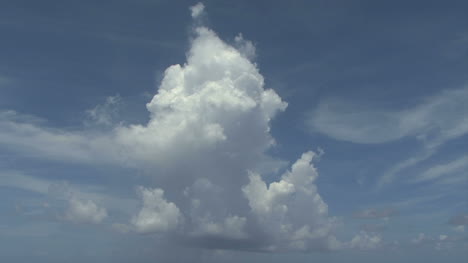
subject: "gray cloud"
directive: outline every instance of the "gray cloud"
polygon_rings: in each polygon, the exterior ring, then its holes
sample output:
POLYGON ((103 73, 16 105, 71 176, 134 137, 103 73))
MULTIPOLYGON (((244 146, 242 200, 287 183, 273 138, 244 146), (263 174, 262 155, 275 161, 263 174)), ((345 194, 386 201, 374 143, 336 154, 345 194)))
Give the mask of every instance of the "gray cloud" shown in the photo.
POLYGON ((460 214, 453 217, 449 220, 449 224, 456 225, 456 226, 463 225, 468 225, 468 214, 460 214))
POLYGON ((398 215, 398 210, 394 209, 395 208, 379 209, 381 210, 377 209, 371 208, 373 209, 367 209, 359 211, 353 214, 354 219, 355 218, 364 219, 370 219, 387 218, 392 217, 398 215))

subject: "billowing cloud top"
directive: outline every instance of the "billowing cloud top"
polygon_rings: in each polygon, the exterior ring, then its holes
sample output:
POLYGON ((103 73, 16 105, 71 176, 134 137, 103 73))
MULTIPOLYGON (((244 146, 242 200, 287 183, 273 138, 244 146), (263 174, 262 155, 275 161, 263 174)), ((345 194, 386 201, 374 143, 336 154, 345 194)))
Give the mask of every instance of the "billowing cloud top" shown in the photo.
MULTIPOLYGON (((125 145, 134 158, 158 164, 156 177, 169 177, 160 181, 156 189, 142 189, 143 207, 133 223, 138 232, 168 232, 203 246, 225 248, 227 243, 236 244, 226 248, 269 251, 282 250, 307 250, 336 248, 339 244, 330 233, 334 225, 333 221, 327 217, 327 206, 318 194, 314 181, 318 174, 311 163, 314 156, 314 152, 307 152, 293 165, 291 171, 284 174, 279 182, 273 182, 268 185, 256 171, 270 158, 264 152, 275 143, 270 134, 269 123, 277 112, 285 110, 287 104, 272 90, 264 89, 264 81, 255 65, 240 51, 224 42, 210 29, 198 26, 185 64, 167 67, 158 92, 147 105, 151 118, 148 124, 117 128, 116 139, 120 145, 125 145), (163 195, 163 187, 167 191, 167 201, 163 195)), ((250 43, 249 57, 253 51, 250 43)), ((238 38, 237 42, 247 42, 238 38)))

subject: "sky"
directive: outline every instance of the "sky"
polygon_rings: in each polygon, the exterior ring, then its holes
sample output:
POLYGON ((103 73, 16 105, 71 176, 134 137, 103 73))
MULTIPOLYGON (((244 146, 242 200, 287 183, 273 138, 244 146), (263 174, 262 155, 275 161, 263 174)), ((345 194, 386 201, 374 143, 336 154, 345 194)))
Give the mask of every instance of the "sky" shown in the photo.
POLYGON ((0 262, 416 262, 468 262, 468 22, 466 1, 223 1, 117 0, 113 1, 3 0, 0 12, 0 262))

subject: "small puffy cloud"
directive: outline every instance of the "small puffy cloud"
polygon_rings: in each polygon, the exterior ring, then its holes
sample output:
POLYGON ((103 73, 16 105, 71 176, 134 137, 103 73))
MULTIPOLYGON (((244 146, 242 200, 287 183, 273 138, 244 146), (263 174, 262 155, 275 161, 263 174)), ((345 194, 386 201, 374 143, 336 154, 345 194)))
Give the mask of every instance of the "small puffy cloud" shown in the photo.
POLYGON ((424 241, 428 239, 427 238, 425 234, 423 233, 419 233, 417 237, 413 238, 411 241, 411 243, 415 244, 419 244, 424 241))
POLYGON ((365 232, 360 232, 360 233, 353 237, 351 241, 348 243, 349 247, 353 249, 364 250, 370 250, 378 248, 382 245, 382 238, 378 235, 371 235, 365 232))
POLYGON ((465 232, 465 225, 457 225, 459 226, 454 226, 453 229, 455 231, 461 233, 465 232))
POLYGON ((240 53, 250 59, 254 59, 256 54, 256 50, 254 45, 251 41, 245 40, 242 34, 240 32, 235 38, 235 43, 237 50, 239 50, 240 53))
POLYGON ((85 124, 94 124, 108 126, 112 125, 118 117, 119 108, 122 103, 122 98, 118 95, 112 96, 106 98, 105 102, 103 104, 97 105, 93 108, 86 111, 87 117, 85 124))
POLYGON ((132 219, 132 223, 138 233, 164 232, 175 229, 182 221, 182 216, 178 207, 173 203, 167 201, 164 197, 164 191, 158 188, 154 189, 139 187, 138 190, 143 202, 143 206, 137 215, 132 219))
POLYGON ((464 238, 462 237, 450 236, 445 234, 441 234, 437 236, 428 236, 421 232, 418 236, 411 240, 412 245, 425 246, 432 246, 435 250, 439 250, 448 249, 452 248, 458 244, 464 242, 464 238))
POLYGON ((96 203, 91 200, 81 200, 74 197, 69 200, 68 204, 68 208, 65 212, 64 219, 77 223, 91 223, 95 224, 100 223, 107 217, 107 212, 105 208, 99 207, 96 203))
POLYGON ((205 7, 203 3, 200 2, 194 5, 195 6, 190 7, 191 13, 192 18, 196 18, 203 14, 204 10, 205 7))

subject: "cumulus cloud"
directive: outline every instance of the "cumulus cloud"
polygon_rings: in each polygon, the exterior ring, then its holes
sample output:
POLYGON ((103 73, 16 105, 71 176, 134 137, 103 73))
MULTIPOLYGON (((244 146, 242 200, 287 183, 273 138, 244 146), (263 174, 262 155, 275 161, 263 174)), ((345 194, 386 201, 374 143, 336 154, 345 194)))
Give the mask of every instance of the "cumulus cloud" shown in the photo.
POLYGON ((272 240, 277 240, 276 244, 272 244, 268 249, 277 250, 288 249, 305 250, 309 250, 318 244, 322 245, 322 249, 331 249, 338 248, 339 244, 331 233, 335 225, 334 220, 328 217, 328 207, 322 199, 318 192, 314 182, 318 176, 316 169, 311 163, 315 155, 313 152, 306 152, 292 166, 291 170, 282 175, 281 180, 268 184, 264 182, 260 175, 253 173, 249 175, 249 183, 242 188, 244 194, 249 201, 249 205, 252 211, 257 217, 260 226, 270 235, 272 240))
POLYGON ((77 223, 95 223, 93 224, 101 223, 107 216, 107 212, 105 208, 99 207, 96 203, 91 200, 81 200, 74 197, 69 200, 68 208, 64 215, 64 219, 77 223))
POLYGON ((204 11, 205 6, 204 5, 204 4, 200 2, 195 5, 191 7, 190 6, 191 14, 192 18, 196 18, 200 16, 204 11))
POLYGON ((65 201, 64 213, 58 217, 69 222, 80 224, 98 224, 108 217, 107 209, 97 204, 95 200, 96 198, 91 199, 89 195, 79 191, 74 191, 70 185, 66 182, 49 182, 47 189, 47 194, 51 201, 60 200, 65 201))
POLYGON ((136 216, 132 219, 132 223, 135 227, 137 232, 143 233, 160 232, 164 232, 175 229, 182 221, 180 210, 174 203, 167 201, 164 197, 164 191, 161 189, 152 189, 141 187, 138 190, 143 202, 143 206, 136 216))
POLYGON ((429 236, 423 233, 419 233, 417 237, 416 237, 410 240, 413 245, 422 246, 432 246, 435 250, 449 249, 460 243, 465 238, 462 238, 454 236, 450 236, 445 234, 441 234, 437 236, 429 236))
POLYGON ((240 32, 235 38, 235 42, 236 48, 240 53, 250 59, 254 59, 255 58, 256 50, 254 44, 250 41, 246 40, 240 32))
MULTIPOLYGON (((249 60, 256 54, 253 45, 240 35, 236 39, 237 48, 225 43, 210 29, 200 26, 195 28, 185 63, 169 66, 165 71, 158 91, 146 106, 150 115, 148 123, 131 125, 116 124, 109 130, 66 131, 47 127, 42 123, 38 124, 7 117, 0 119, 0 144, 9 146, 14 151, 26 153, 50 160, 70 161, 95 164, 102 163, 143 169, 151 178, 151 184, 138 188, 142 203, 141 209, 130 219, 130 225, 114 224, 113 228, 121 232, 128 232, 130 228, 139 233, 158 233, 162 235, 171 235, 184 242, 207 248, 238 249, 261 251, 281 251, 296 250, 305 251, 338 249, 341 245, 333 233, 338 224, 337 220, 328 216, 328 207, 320 195, 315 182, 319 174, 311 161, 318 156, 313 152, 306 152, 276 181, 270 179, 284 162, 271 157, 265 153, 276 144, 270 133, 270 122, 280 112, 285 110, 287 105, 274 90, 264 88, 264 80, 255 63, 249 60)), ((89 198, 71 198, 67 218, 85 222, 102 222, 108 213, 89 198)), ((96 122, 112 123, 104 106, 95 108, 91 113, 96 122)), ((203 11, 203 4, 192 7, 192 16, 199 17, 203 11)), ((113 105, 118 102, 111 99, 107 104, 113 105)))
POLYGON ((353 237, 349 244, 348 244, 350 248, 354 249, 365 250, 369 250, 379 248, 382 244, 382 238, 378 235, 374 234, 374 235, 369 234, 365 232, 360 232, 360 233, 353 237))
POLYGON ((209 29, 201 27, 196 29, 197 36, 193 41, 185 64, 171 66, 166 71, 158 92, 147 106, 152 118, 146 126, 119 127, 117 140, 128 143, 130 151, 135 149, 134 155, 147 158, 164 166, 167 174, 177 176, 178 181, 169 183, 173 200, 184 216, 184 227, 180 235, 203 246, 269 251, 288 250, 323 250, 337 248, 340 244, 331 233, 337 222, 328 217, 328 207, 320 196, 314 183, 318 173, 311 163, 315 153, 307 152, 282 176, 280 181, 267 184, 259 173, 259 168, 270 158, 263 153, 276 143, 269 133, 269 123, 279 111, 283 111, 287 105, 273 90, 264 89, 263 78, 248 57, 222 41, 209 29), (184 160, 185 167, 179 166, 178 160, 184 160), (157 152, 165 152, 161 157, 157 152), (164 162, 159 162, 158 158, 163 158, 164 162))
POLYGON ((244 239, 248 237, 248 235, 244 230, 246 223, 246 218, 237 216, 228 216, 223 221, 219 222, 212 221, 209 217, 197 218, 195 223, 196 227, 194 231, 190 234, 196 237, 206 237, 204 236, 213 237, 217 237, 229 239, 244 239))
MULTIPOLYGON (((0 187, 9 187, 31 192, 41 195, 45 198, 47 198, 47 202, 42 204, 40 208, 43 210, 59 210, 60 218, 67 219, 65 214, 73 215, 77 211, 78 203, 84 203, 84 206, 90 207, 88 200, 97 206, 96 210, 98 214, 102 215, 104 210, 109 210, 128 215, 134 212, 135 208, 138 204, 136 200, 119 196, 106 192, 104 187, 93 185, 78 185, 70 184, 65 181, 52 180, 25 174, 20 171, 0 171, 0 187), (73 199, 77 202, 72 202, 73 199)), ((94 220, 83 220, 89 222, 94 220)))

